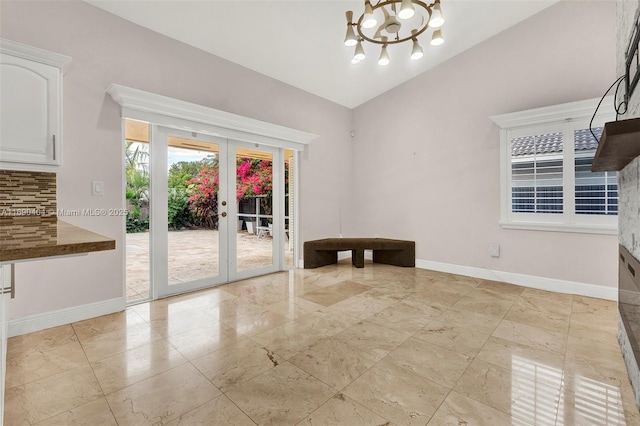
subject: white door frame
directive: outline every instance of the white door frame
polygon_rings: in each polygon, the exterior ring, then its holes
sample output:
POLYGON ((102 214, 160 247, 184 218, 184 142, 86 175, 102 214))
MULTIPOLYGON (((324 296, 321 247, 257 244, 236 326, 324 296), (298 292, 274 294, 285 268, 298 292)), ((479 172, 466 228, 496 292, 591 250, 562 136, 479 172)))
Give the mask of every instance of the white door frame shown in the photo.
MULTIPOLYGON (((125 137, 125 119, 131 119, 174 128, 217 136, 235 140, 287 149, 295 150, 294 187, 294 213, 295 217, 294 243, 296 258, 293 266, 298 266, 299 260, 297 255, 300 251, 299 226, 299 184, 300 152, 304 151, 307 145, 320 136, 314 134, 235 114, 161 95, 117 84, 111 84, 106 91, 121 108, 123 150, 125 137)), ((126 284, 125 271, 123 268, 123 290, 126 295, 126 284)), ((123 242, 126 237, 125 219, 123 217, 123 242)), ((123 265, 126 265, 126 251, 123 249, 123 265)), ((125 202, 123 193, 123 207, 125 202)))
POLYGON ((229 255, 229 281, 234 281, 284 270, 284 261, 282 252, 284 233, 284 160, 283 149, 257 144, 251 144, 229 139, 227 179, 230 184, 229 189, 233 189, 231 196, 233 200, 228 206, 229 218, 237 218, 238 211, 235 201, 236 163, 236 148, 246 148, 272 153, 272 168, 273 176, 272 205, 273 227, 272 264, 270 265, 243 271, 237 271, 236 265, 237 241, 236 234, 229 232, 229 252, 233 254, 229 255))
POLYGON ((150 124, 150 179, 151 205, 150 237, 151 297, 155 299, 221 284, 229 282, 228 236, 228 220, 220 220, 220 214, 227 209, 221 206, 221 202, 227 200, 227 184, 226 161, 220 161, 227 158, 227 140, 219 137, 150 124), (168 269, 168 164, 168 136, 173 136, 215 144, 219 146, 219 187, 224 193, 218 197, 218 238, 219 252, 218 259, 211 259, 218 262, 218 275, 188 282, 169 284, 168 269))
POLYGON ((156 299, 279 271, 284 269, 283 247, 284 241, 284 160, 283 149, 222 138, 215 136, 150 124, 150 205, 151 209, 150 238, 151 298, 156 299), (218 275, 187 282, 169 284, 168 255, 168 140, 171 136, 216 144, 219 148, 218 156, 219 174, 218 217, 218 259, 210 259, 218 262, 218 275), (235 224, 237 219, 236 186, 236 148, 251 149, 270 153, 272 157, 272 214, 273 218, 272 263, 261 267, 241 271, 237 271, 237 234, 229 223, 235 224), (226 200, 226 206, 221 205, 226 200), (223 211, 227 216, 222 216, 223 211))

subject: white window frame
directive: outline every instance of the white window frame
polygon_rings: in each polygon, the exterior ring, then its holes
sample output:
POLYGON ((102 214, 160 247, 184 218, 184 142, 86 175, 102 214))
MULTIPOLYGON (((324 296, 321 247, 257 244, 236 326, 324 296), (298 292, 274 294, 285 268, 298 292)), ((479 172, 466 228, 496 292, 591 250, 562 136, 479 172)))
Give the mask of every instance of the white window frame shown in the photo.
MULTIPOLYGON (((548 231, 608 234, 618 234, 618 220, 616 215, 583 215, 575 213, 575 164, 574 131, 587 128, 600 99, 596 98, 587 100, 499 115, 490 117, 501 129, 500 144, 500 224, 502 228, 548 231), (511 140, 516 137, 548 133, 559 130, 564 134, 563 159, 563 213, 524 213, 512 212, 511 169, 511 140)), ((615 120, 614 99, 610 96, 604 99, 594 120, 592 127, 603 127, 604 123, 615 120)))

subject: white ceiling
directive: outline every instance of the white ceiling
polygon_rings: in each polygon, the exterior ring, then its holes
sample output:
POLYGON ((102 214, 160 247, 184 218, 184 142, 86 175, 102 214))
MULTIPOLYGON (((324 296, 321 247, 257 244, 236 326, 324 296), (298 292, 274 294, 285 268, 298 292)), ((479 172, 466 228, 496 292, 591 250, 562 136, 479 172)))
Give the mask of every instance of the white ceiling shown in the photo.
POLYGON ((440 0, 446 21, 443 27, 445 42, 442 46, 429 46, 430 34, 423 34, 420 40, 425 52, 423 59, 415 61, 409 60, 411 43, 388 47, 392 63, 385 67, 378 66, 379 47, 364 44, 368 57, 356 66, 349 63, 354 50, 343 45, 346 23, 345 10, 353 10, 356 18, 362 13, 363 1, 305 0, 274 1, 268 0, 165 0, 84 0, 89 3, 132 22, 352 109, 552 5, 560 0, 440 0))

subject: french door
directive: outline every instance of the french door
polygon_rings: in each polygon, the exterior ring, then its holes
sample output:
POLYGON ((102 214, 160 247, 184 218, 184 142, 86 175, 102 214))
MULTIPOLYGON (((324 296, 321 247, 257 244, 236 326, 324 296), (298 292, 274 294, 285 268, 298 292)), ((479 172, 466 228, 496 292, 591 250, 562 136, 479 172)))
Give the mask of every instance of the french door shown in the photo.
POLYGON ((151 266, 152 298, 159 298, 277 271, 283 269, 283 250, 285 232, 284 203, 284 155, 282 149, 237 141, 199 133, 152 125, 151 133, 151 266), (249 200, 253 204, 250 213, 240 210, 249 200), (180 218, 186 211, 191 216, 189 221, 180 218))

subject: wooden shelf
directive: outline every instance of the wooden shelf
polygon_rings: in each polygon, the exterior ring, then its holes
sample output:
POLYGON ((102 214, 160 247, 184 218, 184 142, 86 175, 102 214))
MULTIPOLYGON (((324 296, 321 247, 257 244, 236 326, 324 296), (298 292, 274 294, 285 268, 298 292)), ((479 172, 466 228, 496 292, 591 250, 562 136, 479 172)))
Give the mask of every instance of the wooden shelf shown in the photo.
POLYGON ((634 159, 640 155, 640 117, 631 119, 609 122, 605 124, 604 130, 600 140, 596 154, 592 164, 591 170, 595 172, 600 171, 617 171, 621 170, 634 159))

